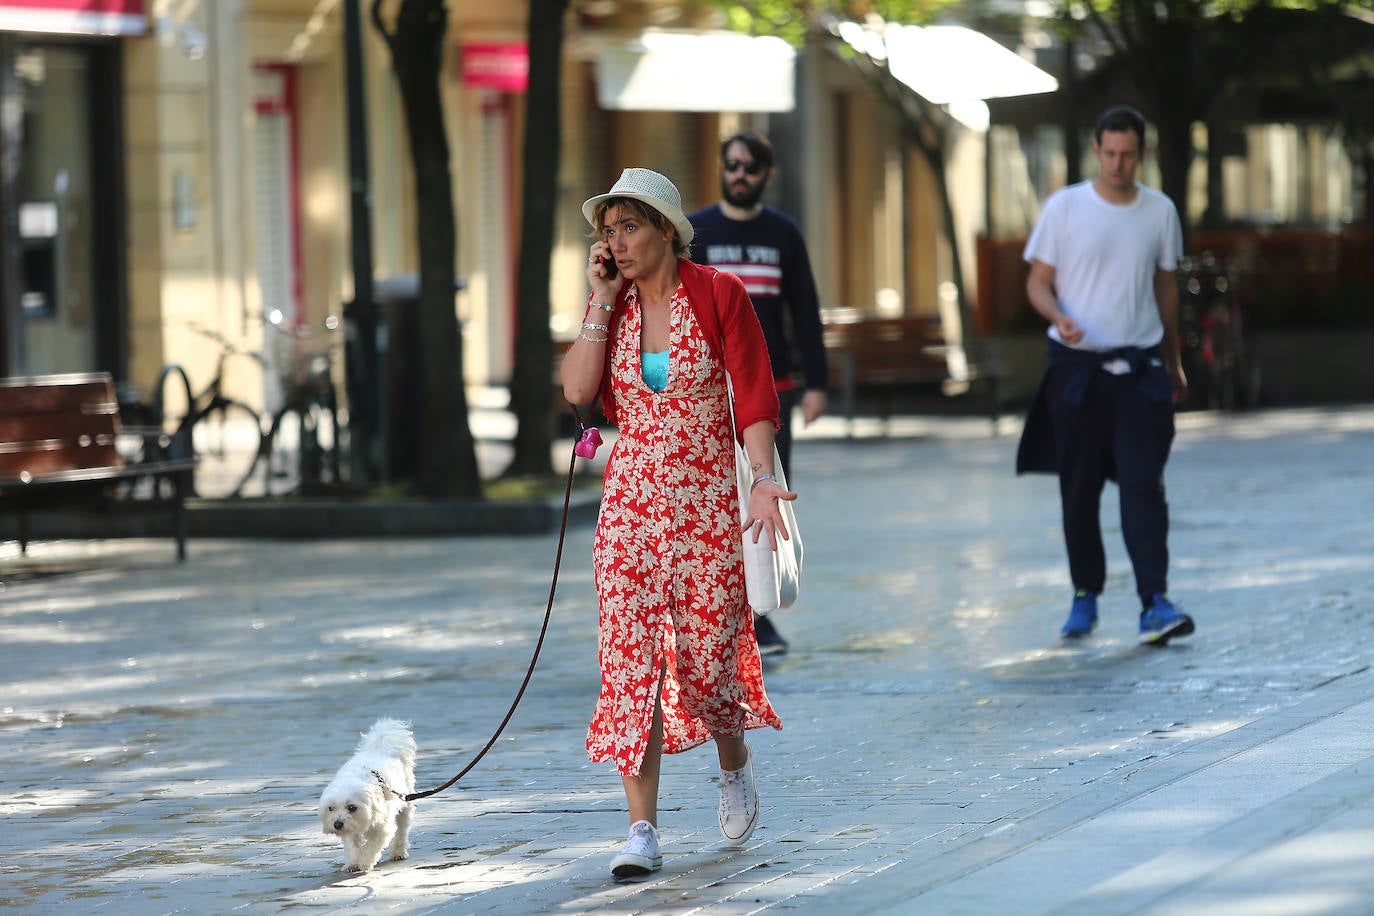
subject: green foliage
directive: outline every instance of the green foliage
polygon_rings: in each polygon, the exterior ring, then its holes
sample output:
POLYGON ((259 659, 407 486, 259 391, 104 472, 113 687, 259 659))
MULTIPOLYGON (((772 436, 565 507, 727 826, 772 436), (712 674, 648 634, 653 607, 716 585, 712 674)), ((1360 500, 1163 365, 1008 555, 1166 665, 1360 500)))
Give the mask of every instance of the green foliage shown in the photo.
POLYGON ((1162 20, 1199 21, 1230 19, 1237 22, 1256 10, 1269 9, 1305 11, 1314 11, 1326 9, 1371 9, 1371 0, 1185 0, 1164 4, 1157 4, 1150 0, 1054 0, 1050 5, 1061 13, 1080 20, 1088 10, 1110 18, 1131 14, 1137 15, 1148 10, 1150 17, 1162 20))
POLYGON ((1228 32, 1236 41, 1243 42, 1261 38, 1267 41, 1277 37, 1267 32, 1269 23, 1282 22, 1278 33, 1283 36, 1293 28, 1288 20, 1275 17, 1296 13, 1350 14, 1367 18, 1369 11, 1374 10, 1374 0, 1173 0, 1165 4, 1152 0, 1049 0, 1049 6, 1062 29, 1068 33, 1080 32, 1084 24, 1091 22, 1125 37, 1129 42, 1165 28, 1205 31, 1238 26, 1256 33, 1228 32))

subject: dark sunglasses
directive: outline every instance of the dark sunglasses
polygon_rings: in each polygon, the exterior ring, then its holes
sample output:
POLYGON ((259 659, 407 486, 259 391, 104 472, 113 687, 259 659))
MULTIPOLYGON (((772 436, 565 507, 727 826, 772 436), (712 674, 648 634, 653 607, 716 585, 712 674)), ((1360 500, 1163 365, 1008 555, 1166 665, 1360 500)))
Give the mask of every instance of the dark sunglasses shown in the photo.
POLYGON ((731 173, 742 169, 747 174, 751 176, 756 176, 764 172, 766 167, 761 163, 757 161, 744 161, 736 159, 725 159, 723 165, 726 173, 731 173))

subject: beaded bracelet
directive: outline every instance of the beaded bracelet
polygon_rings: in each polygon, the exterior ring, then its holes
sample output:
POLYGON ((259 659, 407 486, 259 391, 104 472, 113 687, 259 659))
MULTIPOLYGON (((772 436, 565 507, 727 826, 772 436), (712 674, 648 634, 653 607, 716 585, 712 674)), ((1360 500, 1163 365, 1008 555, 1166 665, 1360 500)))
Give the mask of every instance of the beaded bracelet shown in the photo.
POLYGON ((589 301, 589 307, 594 307, 609 312, 613 312, 613 306, 603 304, 592 300, 594 301, 589 301))

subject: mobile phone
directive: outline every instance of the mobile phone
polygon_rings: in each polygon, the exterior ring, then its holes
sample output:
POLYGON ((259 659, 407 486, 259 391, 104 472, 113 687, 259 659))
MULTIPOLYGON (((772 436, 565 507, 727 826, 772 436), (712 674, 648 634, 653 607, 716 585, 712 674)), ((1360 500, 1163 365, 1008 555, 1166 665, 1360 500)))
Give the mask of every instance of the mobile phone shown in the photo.
POLYGON ((618 268, 615 259, 611 257, 601 259, 601 265, 606 272, 608 277, 613 278, 617 276, 618 272, 618 268))

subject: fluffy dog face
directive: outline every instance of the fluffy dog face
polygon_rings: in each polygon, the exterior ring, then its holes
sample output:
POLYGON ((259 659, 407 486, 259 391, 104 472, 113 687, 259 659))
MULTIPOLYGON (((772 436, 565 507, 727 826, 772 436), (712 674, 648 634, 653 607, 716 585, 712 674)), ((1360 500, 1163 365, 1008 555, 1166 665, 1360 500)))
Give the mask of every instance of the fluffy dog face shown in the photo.
POLYGON ((359 784, 356 779, 336 779, 325 791, 320 803, 320 817, 324 833, 339 836, 359 836, 378 824, 379 820, 384 820, 392 813, 384 810, 384 798, 379 784, 359 784))

